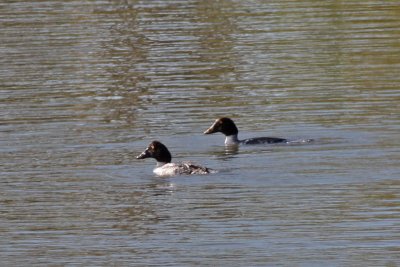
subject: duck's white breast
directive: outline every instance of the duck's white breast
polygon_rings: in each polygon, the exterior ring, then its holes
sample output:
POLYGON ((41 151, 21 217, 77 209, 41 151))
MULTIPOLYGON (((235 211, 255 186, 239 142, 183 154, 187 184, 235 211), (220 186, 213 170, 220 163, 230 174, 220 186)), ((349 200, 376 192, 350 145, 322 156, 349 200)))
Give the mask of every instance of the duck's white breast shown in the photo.
POLYGON ((156 175, 161 176, 170 176, 175 175, 178 171, 178 166, 174 163, 167 163, 160 167, 155 168, 153 171, 156 175))

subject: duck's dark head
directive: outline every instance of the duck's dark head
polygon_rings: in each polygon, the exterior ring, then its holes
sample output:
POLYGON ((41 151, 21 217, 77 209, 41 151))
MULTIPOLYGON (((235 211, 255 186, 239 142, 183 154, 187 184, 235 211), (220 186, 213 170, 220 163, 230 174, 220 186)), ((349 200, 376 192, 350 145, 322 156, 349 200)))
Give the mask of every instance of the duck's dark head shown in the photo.
POLYGON ((218 132, 220 132, 227 136, 233 135, 237 135, 238 134, 238 130, 234 122, 229 118, 223 117, 225 118, 220 118, 215 121, 204 133, 205 134, 210 134, 218 132))
POLYGON ((158 141, 152 141, 148 146, 141 154, 136 157, 137 159, 154 158, 158 162, 166 163, 170 163, 172 158, 170 153, 166 146, 160 142, 158 141))

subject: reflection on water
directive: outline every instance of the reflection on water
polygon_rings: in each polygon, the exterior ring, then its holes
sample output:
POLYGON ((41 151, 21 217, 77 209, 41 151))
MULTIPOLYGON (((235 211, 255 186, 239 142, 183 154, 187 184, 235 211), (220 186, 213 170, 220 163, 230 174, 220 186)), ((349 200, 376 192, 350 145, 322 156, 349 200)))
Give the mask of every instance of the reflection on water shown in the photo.
POLYGON ((10 1, 0 4, 0 108, 0 178, 0 260, 5 265, 20 266, 45 265, 192 266, 247 266, 286 265, 290 266, 351 265, 396 266, 399 261, 399 212, 400 208, 399 119, 400 9, 394 1, 229 1, 169 1, 10 1), (209 176, 158 178, 152 175, 153 162, 139 162, 134 158, 151 139, 158 139, 170 148, 175 160, 192 160, 221 171, 209 176), (222 135, 203 136, 202 131, 219 116, 231 116, 240 127, 240 138, 259 136, 280 136, 290 139, 312 138, 316 141, 310 144, 234 147, 224 147, 222 135))
POLYGON ((211 155, 216 157, 221 160, 228 160, 232 158, 236 158, 234 157, 239 154, 239 146, 235 145, 231 145, 233 146, 226 146, 216 147, 216 149, 215 150, 211 152, 211 155))

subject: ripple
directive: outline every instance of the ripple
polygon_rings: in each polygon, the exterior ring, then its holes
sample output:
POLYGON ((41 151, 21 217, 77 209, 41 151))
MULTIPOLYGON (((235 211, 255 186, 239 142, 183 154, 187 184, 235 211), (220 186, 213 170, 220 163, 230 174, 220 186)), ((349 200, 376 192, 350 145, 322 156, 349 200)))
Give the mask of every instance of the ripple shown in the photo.
POLYGON ((394 266, 398 261, 399 182, 398 151, 399 24, 398 7, 391 1, 344 2, 276 1, 265 3, 258 1, 172 1, 20 1, 1 4, 0 35, 0 107, 2 111, 0 143, 1 187, 0 204, 2 238, 0 242, 1 260, 5 265, 109 265, 128 266, 135 265, 184 266, 190 265, 223 266, 310 265, 359 265, 394 266), (161 178, 153 177, 154 161, 136 161, 135 156, 153 139, 162 140, 170 149, 176 161, 191 160, 220 171, 216 175, 161 178), (279 136, 295 140, 313 138, 315 142, 308 144, 225 148, 221 134, 205 136, 201 133, 219 116, 232 116, 240 130, 240 137, 279 136))

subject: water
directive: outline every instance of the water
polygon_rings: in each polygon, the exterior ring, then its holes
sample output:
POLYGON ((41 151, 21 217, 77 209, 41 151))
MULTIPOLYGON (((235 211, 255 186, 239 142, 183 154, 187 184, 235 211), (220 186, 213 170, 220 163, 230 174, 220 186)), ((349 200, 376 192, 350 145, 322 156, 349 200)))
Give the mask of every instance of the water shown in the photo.
POLYGON ((395 1, 224 1, 8 1, 0 4, 0 165, 0 259, 3 266, 113 266, 344 266, 398 266, 400 259, 400 210, 399 125, 400 9, 395 1), (215 175, 156 178, 152 173, 155 162, 150 159, 138 162, 135 158, 155 138, 169 146, 175 161, 192 160, 220 171, 215 175), (203 136, 202 132, 219 116, 231 116, 239 127, 240 137, 269 136, 316 139, 312 144, 244 147, 234 150, 224 148, 222 135, 203 136))

